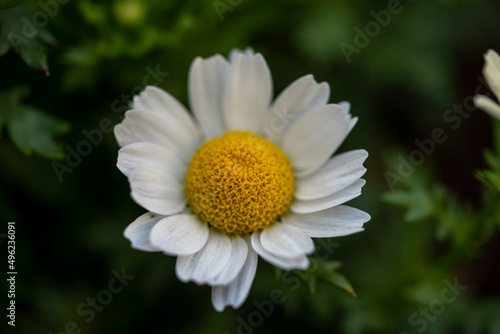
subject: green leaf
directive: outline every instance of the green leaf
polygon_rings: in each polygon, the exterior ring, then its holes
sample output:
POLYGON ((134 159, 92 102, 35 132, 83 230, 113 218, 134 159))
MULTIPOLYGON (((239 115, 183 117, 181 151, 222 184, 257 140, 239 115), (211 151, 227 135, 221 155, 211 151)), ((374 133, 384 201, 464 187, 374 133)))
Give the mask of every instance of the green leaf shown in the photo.
POLYGON ((356 297, 356 295, 350 282, 341 274, 335 271, 342 266, 340 261, 321 261, 311 257, 311 267, 305 271, 294 271, 305 283, 311 294, 314 294, 316 290, 316 282, 319 280, 339 288, 356 297))
POLYGON ((498 159, 498 158, 493 152, 489 150, 485 150, 483 153, 485 160, 489 167, 493 169, 498 169, 500 166, 498 159))
POLYGON ((308 289, 311 294, 311 295, 315 294, 316 289, 316 285, 317 279, 316 277, 311 275, 312 276, 310 276, 304 280, 306 282, 308 289))
POLYGON ((321 276, 317 276, 320 278, 324 281, 345 291, 353 296, 357 296, 351 284, 347 279, 346 277, 339 273, 335 271, 334 271, 321 276))
POLYGON ((327 283, 337 287, 345 291, 354 296, 356 295, 352 286, 346 277, 336 271, 342 264, 338 261, 327 261, 323 262, 319 262, 316 272, 317 278, 327 283))
POLYGON ((47 61, 47 55, 50 47, 55 45, 56 41, 52 34, 45 28, 36 26, 28 19, 33 17, 33 13, 24 3, 16 7, 0 11, 0 56, 12 49, 24 60, 27 65, 40 71, 48 75, 49 73, 47 61))
POLYGON ((495 151, 488 150, 488 149, 483 152, 483 155, 486 162, 491 169, 492 170, 487 170, 477 171, 474 176, 479 180, 486 186, 492 190, 496 191, 496 192, 500 191, 500 122, 494 122, 494 126, 493 130, 495 151))
MULTIPOLYGON (((442 186, 425 177, 425 170, 416 172, 413 176, 404 183, 401 190, 392 192, 388 192, 382 195, 382 199, 386 202, 393 205, 403 207, 406 211, 404 218, 406 222, 414 222, 428 220, 436 222, 436 226, 435 235, 437 240, 443 240, 448 238, 455 245, 463 245, 473 239, 473 236, 480 227, 477 223, 476 216, 472 213, 471 206, 465 203, 461 203, 456 197, 454 193, 447 190, 442 186)), ((485 173, 478 176, 483 182, 492 182, 494 174, 485 173)))
POLYGON ((67 124, 49 115, 30 107, 20 107, 17 111, 15 116, 11 118, 8 127, 10 136, 14 142, 23 153, 30 155, 33 151, 44 157, 51 159, 61 159, 64 155, 62 146, 53 140, 53 136, 61 135, 67 132, 69 128, 67 124))
POLYGON ((500 176, 496 173, 490 170, 482 170, 484 171, 479 171, 475 173, 476 178, 478 179, 484 184, 488 187, 493 190, 500 191, 500 176))
POLYGON ((52 159, 62 159, 64 156, 63 146, 54 140, 55 136, 62 135, 69 131, 69 124, 43 112, 33 107, 21 104, 19 100, 27 94, 28 89, 24 87, 20 87, 9 91, 0 93, 0 125, 5 124, 11 138, 17 147, 24 153, 28 155, 35 153, 45 158, 52 159))
POLYGON ((382 198, 385 202, 408 209, 404 218, 407 222, 417 222, 429 217, 432 213, 434 209, 433 206, 433 202, 427 190, 423 188, 413 188, 408 191, 397 191, 383 194, 382 198))

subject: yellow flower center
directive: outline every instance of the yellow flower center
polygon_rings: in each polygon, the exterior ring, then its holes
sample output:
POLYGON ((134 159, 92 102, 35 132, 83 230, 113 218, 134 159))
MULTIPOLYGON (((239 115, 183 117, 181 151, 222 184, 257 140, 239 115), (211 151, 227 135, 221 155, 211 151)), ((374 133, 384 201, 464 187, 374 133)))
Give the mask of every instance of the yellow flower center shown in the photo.
POLYGON ((215 228, 228 234, 244 234, 253 232, 267 227, 287 211, 293 195, 295 179, 291 165, 282 150, 271 142, 248 132, 237 131, 235 132, 226 132, 222 137, 210 140, 202 146, 198 150, 192 157, 186 178, 186 194, 189 206, 205 221, 215 228))

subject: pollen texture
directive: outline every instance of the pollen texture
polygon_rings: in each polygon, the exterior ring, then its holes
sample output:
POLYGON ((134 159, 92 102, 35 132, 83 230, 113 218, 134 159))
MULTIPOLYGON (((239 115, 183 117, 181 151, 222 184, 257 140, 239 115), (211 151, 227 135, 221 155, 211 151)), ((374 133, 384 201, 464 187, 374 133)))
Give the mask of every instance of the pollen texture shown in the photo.
POLYGON ((186 177, 186 194, 190 208, 198 214, 201 219, 217 229, 229 234, 237 234, 242 235, 266 228, 288 210, 293 194, 295 180, 292 168, 287 158, 280 148, 271 142, 248 132, 238 131, 234 132, 226 132, 222 137, 210 140, 201 147, 192 157, 186 177))

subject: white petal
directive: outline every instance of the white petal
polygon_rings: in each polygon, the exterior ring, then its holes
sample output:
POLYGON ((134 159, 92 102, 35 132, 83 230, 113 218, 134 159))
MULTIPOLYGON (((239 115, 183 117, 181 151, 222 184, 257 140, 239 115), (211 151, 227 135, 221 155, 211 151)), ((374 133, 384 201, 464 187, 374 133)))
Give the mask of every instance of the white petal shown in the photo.
POLYGON ((337 103, 341 108, 343 113, 345 114, 349 114, 350 112, 351 104, 347 101, 343 101, 338 103, 337 103))
POLYGON ((268 110, 272 95, 272 81, 270 72, 266 62, 261 54, 249 55, 239 54, 231 64, 224 99, 224 118, 227 129, 231 131, 240 130, 248 130, 257 133, 261 125, 268 110))
POLYGON ((305 254, 308 255, 314 253, 314 243, 310 237, 300 229, 293 226, 276 222, 272 225, 261 232, 260 238, 260 242, 262 246, 266 251, 279 257, 288 258, 295 258, 305 254))
MULTIPOLYGON (((342 108, 342 112, 343 114, 349 116, 347 117, 351 117, 350 113, 351 105, 350 103, 346 101, 343 101, 338 103, 338 105, 342 108)), ((356 124, 358 120, 358 117, 354 117, 350 119, 349 126, 349 134, 356 124)))
POLYGON ((352 119, 351 117, 349 124, 349 128, 348 133, 350 133, 350 132, 354 127, 357 123, 358 121, 358 117, 353 117, 352 119))
POLYGON ((485 61, 490 63, 495 69, 496 71, 500 73, 500 57, 496 51, 492 49, 489 49, 485 55, 484 54, 485 61))
POLYGON ((184 282, 193 281, 199 285, 208 283, 210 281, 222 271, 230 259, 231 253, 231 244, 228 235, 210 228, 208 240, 204 247, 195 254, 183 256, 179 256, 176 263, 176 272, 178 279, 184 282))
POLYGON ((282 146, 283 150, 290 160, 295 172, 298 177, 305 176, 312 173, 324 164, 335 150, 339 147, 349 132, 351 120, 350 115, 343 114, 341 106, 333 104, 329 104, 306 114, 291 126, 284 136, 282 146))
POLYGON ((198 252, 207 242, 209 235, 209 231, 208 224, 201 222, 196 216, 188 214, 179 214, 163 218, 153 228, 150 235, 151 241, 154 246, 169 255, 177 256, 178 255, 189 255, 198 252))
POLYGON ((229 64, 222 56, 217 54, 205 60, 199 57, 194 60, 189 71, 189 93, 190 103, 192 110, 202 127, 206 135, 210 137, 218 137, 224 135, 225 129, 222 112, 223 98, 223 94, 225 90, 225 84, 229 69, 229 64))
MULTIPOLYGON (((201 140, 197 129, 188 124, 190 122, 183 122, 183 118, 178 118, 178 115, 169 113, 157 113, 152 111, 140 110, 130 110, 125 113, 125 119, 114 128, 115 135, 119 144, 121 147, 138 142, 146 142, 155 143, 166 147, 177 153, 184 161, 188 161, 191 157, 193 152, 200 144, 201 140)), ((190 115, 184 114, 189 119, 190 115)))
POLYGON ((331 159, 313 174, 303 178, 298 178, 294 195, 297 199, 306 200, 315 199, 330 195, 341 190, 350 185, 363 176, 367 169, 362 166, 369 154, 364 150, 353 150, 335 156, 331 159))
POLYGON ((248 252, 248 248, 247 244, 244 239, 238 236, 230 236, 231 246, 231 254, 230 258, 228 262, 224 268, 215 278, 208 283, 211 285, 226 285, 233 281, 237 276, 240 272, 247 258, 248 252))
POLYGON ((170 215, 182 211, 186 204, 186 199, 184 194, 183 187, 173 176, 162 169, 155 167, 146 166, 135 169, 129 176, 129 180, 131 189, 131 196, 139 205, 152 212, 164 215, 170 215))
POLYGON ((260 239, 261 231, 256 231, 251 236, 251 243, 254 250, 265 260, 271 264, 284 270, 300 269, 303 270, 307 269, 309 266, 309 259, 304 255, 299 256, 294 258, 290 258, 280 257, 276 255, 269 252, 262 247, 260 239))
POLYGON ((119 145, 122 147, 137 142, 147 142, 156 143, 162 145, 169 145, 169 136, 164 132, 164 128, 168 126, 167 122, 159 116, 151 112, 135 110, 130 110, 125 113, 125 119, 119 124, 115 126, 114 131, 116 137, 119 145))
POLYGON ((359 179, 349 186, 339 191, 328 196, 312 200, 295 200, 291 203, 290 208, 293 212, 301 214, 310 213, 327 209, 344 203, 360 195, 361 193, 361 188, 365 185, 366 181, 363 179, 359 179))
POLYGON ((148 212, 138 217, 135 221, 128 225, 124 231, 124 235, 131 243, 131 247, 139 250, 152 252, 162 250, 152 245, 150 237, 150 233, 152 229, 158 222, 164 218, 164 216, 148 212))
POLYGON ((234 281, 228 285, 222 286, 214 286, 212 289, 212 303, 217 311, 222 312, 226 306, 231 306, 236 309, 241 306, 248 296, 255 276, 258 262, 258 255, 247 240, 248 248, 248 254, 246 260, 242 269, 234 281))
POLYGON ((367 213, 358 209, 343 205, 340 205, 335 207, 325 210, 308 214, 300 214, 290 213, 282 218, 284 224, 290 224, 301 229, 311 237, 315 238, 336 237, 343 236, 363 231, 363 224, 371 219, 367 213))
POLYGON ((483 73, 486 79, 489 86, 499 100, 500 98, 500 57, 495 51, 490 49, 487 52, 484 57, 485 59, 485 65, 483 69, 483 73))
POLYGON ((491 116, 499 120, 500 120, 500 105, 488 97, 482 95, 478 95, 474 97, 474 102, 476 106, 477 107, 485 111, 491 115, 489 116, 491 116))
POLYGON ((267 114, 263 124, 259 131, 259 135, 280 145, 283 137, 287 129, 304 114, 309 111, 313 110, 325 105, 328 101, 330 92, 330 88, 328 84, 323 82, 319 84, 315 81, 313 75, 307 75, 298 79, 291 84, 278 96, 267 114))
POLYGON ((191 138, 188 140, 192 141, 199 138, 199 131, 193 119, 185 107, 180 102, 167 92, 160 88, 153 86, 148 86, 140 94, 134 97, 134 109, 151 111, 156 113, 168 121, 170 127, 166 131, 174 132, 178 138, 181 133, 183 141, 188 139, 185 138, 191 138))
POLYGON ((155 86, 147 86, 140 94, 135 96, 133 100, 133 109, 150 111, 162 116, 168 116, 171 121, 176 123, 177 126, 182 126, 186 131, 197 132, 196 125, 186 109, 179 101, 170 94, 164 90, 155 86))
POLYGON ((255 54, 253 48, 249 47, 245 48, 247 49, 241 50, 237 48, 233 48, 230 52, 228 58, 230 62, 233 62, 238 55, 243 54, 247 56, 250 56, 255 54))
POLYGON ((187 168, 186 164, 175 153, 163 146, 157 144, 141 142, 143 143, 134 143, 124 147, 119 150, 117 166, 125 176, 129 176, 132 171, 140 167, 148 166, 161 168, 180 180, 184 179, 184 175, 187 168))

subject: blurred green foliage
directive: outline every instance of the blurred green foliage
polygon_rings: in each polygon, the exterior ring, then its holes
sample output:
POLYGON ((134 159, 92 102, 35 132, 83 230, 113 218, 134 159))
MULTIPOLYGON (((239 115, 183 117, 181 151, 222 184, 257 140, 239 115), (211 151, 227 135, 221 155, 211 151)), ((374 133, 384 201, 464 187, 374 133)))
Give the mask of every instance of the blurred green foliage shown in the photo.
POLYGON ((28 20, 28 18, 40 17, 25 5, 21 4, 9 9, 0 10, 0 56, 12 49, 15 52, 20 54, 21 58, 25 61, 27 65, 41 71, 47 75, 49 74, 47 60, 47 55, 49 48, 55 44, 55 39, 51 33, 41 25, 45 21, 40 21, 40 26, 37 26, 37 22, 28 20))
POLYGON ((184 1, 176 0, 48 1, 0 1, 0 175, 0 224, 16 220, 18 280, 16 284, 17 321, 15 333, 61 333, 71 321, 84 333, 133 333, 145 331, 183 333, 235 333, 254 318, 259 306, 278 288, 286 301, 273 305, 272 312, 250 330, 257 333, 293 332, 390 333, 500 333, 500 295, 498 266, 500 207, 500 129, 490 136, 491 120, 480 111, 472 113, 457 129, 447 131, 447 140, 392 193, 383 173, 396 170, 399 156, 416 149, 414 140, 427 137, 435 128, 443 127, 443 112, 476 92, 483 63, 481 55, 489 48, 500 50, 500 6, 497 1, 401 1, 401 10, 348 61, 339 45, 343 42, 355 45, 357 31, 366 31, 367 23, 376 22, 374 14, 387 9, 389 1, 257 0, 184 1), (143 212, 130 198, 127 181, 115 167, 118 147, 112 134, 104 133, 101 141, 68 165, 68 158, 86 138, 85 133, 99 128, 103 118, 119 123, 129 100, 142 88, 150 67, 169 74, 158 84, 187 105, 187 75, 192 59, 250 46, 264 55, 272 72, 276 94, 301 75, 310 74, 332 86, 332 102, 348 100, 360 121, 340 150, 364 148, 370 153, 363 195, 351 203, 372 215, 364 233, 331 240, 336 246, 308 272, 277 273, 262 260, 248 301, 239 309, 216 313, 210 304, 210 288, 178 282, 174 274, 174 259, 160 254, 135 251, 122 236, 124 228, 143 212), (108 286, 113 268, 136 277, 89 321, 76 310, 108 286), (442 291, 455 281, 468 287, 449 304, 442 301, 442 291), (53 159, 67 166, 60 183, 53 166, 53 159), (443 311, 432 313, 438 302, 443 302, 443 311), (420 310, 430 310, 427 318, 420 310))
POLYGON ((64 122, 42 112, 34 108, 21 104, 19 100, 27 94, 29 90, 25 87, 17 87, 0 94, 0 105, 2 106, 0 114, 0 125, 5 124, 12 140, 21 151, 28 155, 35 152, 41 156, 51 159, 62 159, 64 155, 61 145, 54 141, 52 136, 57 135, 63 135, 69 131, 69 125, 64 122))

